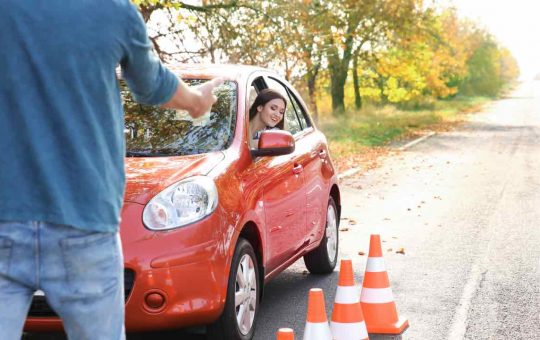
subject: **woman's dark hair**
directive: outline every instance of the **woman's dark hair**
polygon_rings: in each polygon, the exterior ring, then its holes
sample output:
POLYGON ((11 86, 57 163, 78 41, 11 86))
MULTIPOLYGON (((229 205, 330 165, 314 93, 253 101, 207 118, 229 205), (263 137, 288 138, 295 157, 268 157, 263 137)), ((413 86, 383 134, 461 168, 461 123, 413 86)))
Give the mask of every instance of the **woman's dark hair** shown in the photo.
MULTIPOLYGON (((249 110, 249 116, 250 122, 254 118, 257 113, 257 108, 262 105, 263 106, 267 104, 270 101, 274 99, 281 99, 284 103, 286 109, 287 101, 283 95, 276 91, 272 89, 262 89, 258 94, 255 100, 251 106, 249 110)), ((284 129, 284 118, 275 126, 280 129, 284 129)))

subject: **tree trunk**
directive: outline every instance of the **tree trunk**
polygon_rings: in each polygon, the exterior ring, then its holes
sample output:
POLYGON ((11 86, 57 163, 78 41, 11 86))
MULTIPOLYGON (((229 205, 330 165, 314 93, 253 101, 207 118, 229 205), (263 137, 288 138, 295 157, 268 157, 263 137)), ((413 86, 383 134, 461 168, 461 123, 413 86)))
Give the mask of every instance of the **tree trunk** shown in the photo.
POLYGON ((355 106, 358 111, 362 108, 362 98, 360 92, 360 88, 358 73, 358 57, 357 53, 354 57, 353 64, 353 82, 355 97, 355 106))
POLYGON ((383 76, 379 75, 377 80, 377 84, 379 88, 381 95, 381 101, 382 103, 386 103, 388 102, 387 97, 384 92, 385 88, 385 80, 383 76))
POLYGON ((333 111, 338 115, 343 114, 345 110, 344 97, 344 89, 347 76, 347 67, 344 71, 339 65, 334 65, 338 67, 331 67, 331 87, 332 107, 333 111))
POLYGON ((345 111, 344 96, 344 89, 352 56, 354 39, 355 37, 354 33, 359 22, 356 19, 349 22, 349 27, 348 27, 345 41, 343 45, 343 55, 341 58, 336 45, 335 47, 333 39, 330 40, 331 44, 333 47, 330 52, 331 54, 328 59, 329 61, 329 67, 331 79, 331 85, 332 107, 335 113, 339 115, 343 114, 345 111))
POLYGON ((312 116, 316 124, 317 122, 318 124, 318 109, 316 101, 316 79, 313 75, 309 74, 308 75, 308 79, 307 83, 308 87, 309 101, 311 107, 312 113, 311 117, 312 116))

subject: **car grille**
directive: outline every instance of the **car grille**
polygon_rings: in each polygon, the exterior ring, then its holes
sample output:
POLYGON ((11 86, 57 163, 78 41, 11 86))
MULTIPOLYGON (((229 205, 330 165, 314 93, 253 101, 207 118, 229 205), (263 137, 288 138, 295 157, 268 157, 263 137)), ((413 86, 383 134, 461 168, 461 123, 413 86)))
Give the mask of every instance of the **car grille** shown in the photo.
MULTIPOLYGON (((34 295, 29 312, 27 317, 53 317, 57 316, 53 309, 49 306, 44 296, 34 295)), ((130 269, 124 269, 124 278, 125 300, 127 301, 133 287, 135 275, 134 271, 130 269)))

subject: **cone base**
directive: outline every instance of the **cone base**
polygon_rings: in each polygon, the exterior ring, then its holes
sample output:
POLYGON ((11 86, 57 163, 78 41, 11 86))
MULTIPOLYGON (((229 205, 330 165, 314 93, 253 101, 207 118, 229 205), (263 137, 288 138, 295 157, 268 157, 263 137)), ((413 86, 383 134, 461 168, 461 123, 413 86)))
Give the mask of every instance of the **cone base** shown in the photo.
POLYGON ((402 334, 409 326, 408 320, 400 317, 396 323, 388 325, 371 325, 367 324, 367 330, 369 334, 396 334, 394 335, 402 334))

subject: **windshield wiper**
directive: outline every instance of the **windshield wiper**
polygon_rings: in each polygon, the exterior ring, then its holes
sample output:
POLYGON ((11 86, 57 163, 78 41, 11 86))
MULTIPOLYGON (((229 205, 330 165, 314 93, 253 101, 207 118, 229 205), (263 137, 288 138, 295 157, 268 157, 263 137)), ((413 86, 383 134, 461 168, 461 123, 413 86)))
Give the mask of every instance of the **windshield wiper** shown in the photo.
POLYGON ((167 157, 183 155, 184 154, 179 151, 173 152, 169 152, 149 151, 126 151, 126 157, 167 157))
POLYGON ((147 157, 164 156, 164 155, 150 151, 126 151, 126 157, 147 157))

